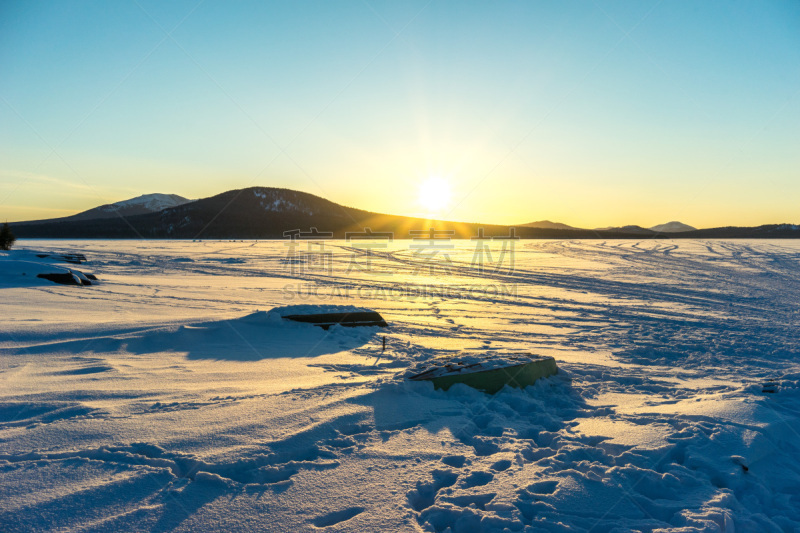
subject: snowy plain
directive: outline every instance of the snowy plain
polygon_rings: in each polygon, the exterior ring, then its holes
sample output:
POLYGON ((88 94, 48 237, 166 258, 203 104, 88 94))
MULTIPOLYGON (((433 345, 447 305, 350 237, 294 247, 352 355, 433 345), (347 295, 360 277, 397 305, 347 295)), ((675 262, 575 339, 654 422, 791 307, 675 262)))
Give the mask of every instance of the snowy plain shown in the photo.
POLYGON ((20 259, 0 251, 0 531, 434 531, 438 532, 561 531, 800 531, 800 340, 800 241, 600 241, 518 241, 500 264, 502 242, 492 241, 482 269, 476 263, 476 242, 456 241, 434 253, 411 248, 413 241, 396 241, 381 247, 334 240, 292 249, 286 242, 74 241, 20 240, 15 249, 86 254, 89 262, 72 266, 101 280, 90 286, 65 286, 19 273, 20 259), (560 372, 529 387, 488 395, 461 385, 437 392, 430 383, 404 381, 403 374, 423 361, 464 350, 521 350, 556 357, 560 372), (380 311, 390 328, 321 328, 284 320, 272 309, 293 305, 352 305, 380 311))

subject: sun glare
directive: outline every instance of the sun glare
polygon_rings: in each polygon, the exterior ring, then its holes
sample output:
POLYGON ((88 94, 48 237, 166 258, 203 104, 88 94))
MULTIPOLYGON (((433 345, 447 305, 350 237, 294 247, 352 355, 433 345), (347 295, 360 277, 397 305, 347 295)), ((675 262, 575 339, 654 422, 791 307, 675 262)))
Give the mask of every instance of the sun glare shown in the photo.
POLYGON ((419 204, 431 214, 439 213, 450 205, 451 197, 451 191, 449 182, 439 177, 430 177, 421 184, 419 191, 419 204))

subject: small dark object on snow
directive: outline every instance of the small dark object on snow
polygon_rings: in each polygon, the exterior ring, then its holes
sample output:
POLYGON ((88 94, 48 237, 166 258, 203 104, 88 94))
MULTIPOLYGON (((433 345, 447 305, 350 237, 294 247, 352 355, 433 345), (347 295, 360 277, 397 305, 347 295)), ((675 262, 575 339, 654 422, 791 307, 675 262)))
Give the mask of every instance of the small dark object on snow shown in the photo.
POLYGON ((98 278, 93 274, 85 274, 85 277, 89 279, 90 280, 94 281, 98 281, 98 278))
POLYGON ((80 264, 88 259, 82 254, 64 254, 60 256, 64 259, 64 261, 71 263, 80 264))
POLYGON ((334 313, 291 315, 285 316, 282 318, 299 322, 310 323, 326 330, 336 324, 347 327, 371 326, 388 327, 387 323, 379 313, 372 311, 366 312, 354 312, 334 313))
POLYGON ((79 281, 79 278, 70 273, 52 273, 46 274, 42 273, 37 275, 37 277, 49 280, 59 284, 70 285, 83 285, 82 280, 79 281))
POLYGON ((777 392, 778 382, 774 379, 769 379, 763 384, 762 393, 768 393, 772 394, 777 392))

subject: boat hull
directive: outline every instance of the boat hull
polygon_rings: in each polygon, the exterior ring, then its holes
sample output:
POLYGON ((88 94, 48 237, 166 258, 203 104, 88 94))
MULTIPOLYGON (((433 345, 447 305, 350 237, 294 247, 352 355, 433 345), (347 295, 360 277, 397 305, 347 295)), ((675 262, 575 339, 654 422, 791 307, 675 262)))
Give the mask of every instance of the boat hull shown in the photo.
POLYGON ((505 386, 521 388, 531 385, 541 378, 548 377, 556 374, 558 370, 554 357, 540 357, 539 359, 517 365, 466 373, 458 373, 431 378, 434 388, 445 390, 456 384, 461 383, 490 394, 498 392, 505 386))

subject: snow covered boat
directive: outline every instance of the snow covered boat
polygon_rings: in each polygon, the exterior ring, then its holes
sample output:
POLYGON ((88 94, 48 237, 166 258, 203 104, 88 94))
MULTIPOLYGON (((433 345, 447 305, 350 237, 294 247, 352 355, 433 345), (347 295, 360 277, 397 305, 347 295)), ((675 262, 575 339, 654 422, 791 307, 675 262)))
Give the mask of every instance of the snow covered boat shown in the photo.
POLYGON ((309 323, 327 330, 332 326, 337 324, 344 327, 374 326, 383 327, 388 327, 387 323, 379 313, 369 309, 344 305, 299 305, 272 309, 284 319, 300 322, 309 323))
POLYGON ((379 313, 371 311, 365 312, 326 313, 307 315, 294 315, 282 316, 285 319, 313 324, 326 330, 332 326, 337 324, 346 327, 371 326, 387 327, 388 325, 379 313))
POLYGON ((16 285, 25 286, 37 284, 36 278, 59 284, 81 286, 90 286, 98 282, 98 278, 93 274, 85 273, 65 264, 81 264, 86 261, 86 257, 82 254, 69 253, 65 254, 37 252, 32 250, 21 249, 0 252, 0 277, 6 285, 16 285))
POLYGON ((414 371, 420 370, 420 366, 426 369, 407 377, 413 381, 431 381, 436 389, 446 390, 458 382, 491 394, 498 392, 505 386, 523 388, 534 383, 538 379, 556 374, 558 370, 554 357, 536 355, 529 353, 504 353, 490 352, 481 354, 461 354, 457 356, 435 359, 418 366, 414 371))

